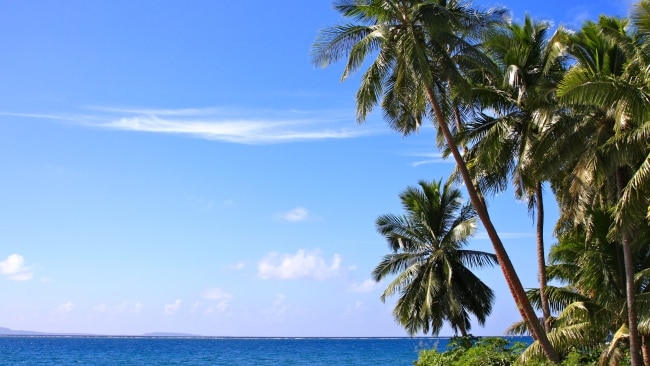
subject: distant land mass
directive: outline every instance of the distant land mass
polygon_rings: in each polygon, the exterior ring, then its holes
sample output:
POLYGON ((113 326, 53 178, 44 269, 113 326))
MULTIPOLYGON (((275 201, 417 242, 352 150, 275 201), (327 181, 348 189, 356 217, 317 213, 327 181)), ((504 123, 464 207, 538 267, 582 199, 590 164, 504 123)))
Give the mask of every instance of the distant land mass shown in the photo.
MULTIPOLYGON (((19 336, 105 336, 100 334, 76 333, 52 333, 31 331, 19 330, 14 330, 4 327, 0 327, 0 336, 4 335, 19 336)), ((200 335, 188 334, 184 333, 162 332, 152 332, 139 335, 131 335, 133 336, 156 337, 201 337, 200 335)))
POLYGON ((13 330, 8 328, 0 327, 0 335, 46 335, 46 333, 34 332, 33 331, 13 330))

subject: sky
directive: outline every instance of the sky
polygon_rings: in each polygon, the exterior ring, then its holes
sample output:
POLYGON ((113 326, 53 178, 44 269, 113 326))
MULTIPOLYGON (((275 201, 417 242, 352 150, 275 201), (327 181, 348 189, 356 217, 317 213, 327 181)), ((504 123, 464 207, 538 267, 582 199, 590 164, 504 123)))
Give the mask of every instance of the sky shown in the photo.
MULTIPOLYGON (((395 299, 379 300, 386 282, 374 283, 369 273, 390 250, 373 225, 378 215, 403 212, 397 195, 420 180, 446 180, 454 163, 441 159, 430 122, 416 135, 403 137, 387 128, 378 109, 362 125, 356 124, 354 94, 358 86, 358 74, 341 83, 342 63, 323 69, 312 66, 309 51, 319 29, 343 22, 328 0, 228 1, 107 1, 65 0, 54 2, 0 0, 0 207, 0 327, 44 332, 137 335, 150 332, 174 332, 210 336, 301 337, 407 336, 391 315, 395 299)), ((489 210, 525 288, 537 287, 533 223, 524 205, 507 192, 490 199, 489 210)), ((631 1, 487 1, 474 2, 481 7, 506 6, 517 22, 526 14, 574 28, 600 14, 626 16, 631 1)), ((474 335, 501 335, 519 316, 499 268, 477 271, 496 294, 494 309, 485 326, 473 325, 474 335)), ((468 247, 492 252, 492 247, 480 227, 468 247)), ((549 197, 546 241, 551 245, 555 204, 549 197)), ((448 327, 440 335, 454 335, 448 327)))

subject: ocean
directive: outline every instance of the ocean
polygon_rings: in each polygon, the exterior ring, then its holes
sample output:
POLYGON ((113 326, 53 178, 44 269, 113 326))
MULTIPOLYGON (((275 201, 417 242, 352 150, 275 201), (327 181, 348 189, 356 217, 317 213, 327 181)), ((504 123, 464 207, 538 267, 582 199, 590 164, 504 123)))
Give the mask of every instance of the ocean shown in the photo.
POLYGON ((223 338, 198 337, 194 338, 146 337, 42 336, 1 336, 0 341, 0 365, 46 365, 50 366, 79 365, 181 365, 185 366, 222 365, 237 365, 276 366, 280 365, 377 366, 383 365, 398 366, 412 366, 420 350, 434 348, 444 350, 448 342, 448 338, 223 338))

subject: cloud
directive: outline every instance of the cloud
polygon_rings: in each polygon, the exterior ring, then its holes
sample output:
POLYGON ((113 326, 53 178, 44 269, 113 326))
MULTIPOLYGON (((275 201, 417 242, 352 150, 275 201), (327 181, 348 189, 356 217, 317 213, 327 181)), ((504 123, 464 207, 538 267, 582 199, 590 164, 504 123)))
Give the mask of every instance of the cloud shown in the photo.
POLYGON ((74 303, 70 302, 68 302, 61 305, 56 308, 56 312, 61 313, 69 313, 73 310, 75 306, 74 303))
POLYGON ((263 279, 280 279, 284 280, 291 279, 305 279, 322 280, 336 275, 340 272, 341 257, 337 253, 333 257, 332 262, 329 266, 322 257, 319 251, 311 251, 299 250, 295 255, 287 254, 279 254, 275 252, 270 253, 258 263, 258 276, 263 279))
POLYGON ((297 207, 289 211, 280 213, 275 215, 276 218, 283 221, 294 222, 306 221, 311 219, 311 217, 308 210, 302 207, 297 207))
POLYGON ((187 109, 143 109, 88 107, 92 114, 60 114, 0 113, 18 117, 59 120, 79 125, 126 131, 152 133, 184 135, 203 139, 243 144, 267 144, 329 139, 347 139, 375 133, 372 129, 355 127, 349 118, 353 113, 334 111, 309 111, 239 110, 219 108, 187 109))
POLYGON ((166 315, 173 315, 180 309, 182 300, 180 299, 176 299, 176 301, 172 304, 168 304, 164 305, 164 311, 166 315))
POLYGON ((30 268, 25 266, 25 262, 24 257, 18 254, 11 254, 4 261, 0 262, 0 274, 8 276, 9 279, 17 281, 25 281, 33 279, 33 273, 30 268))
POLYGON ((424 160, 420 160, 409 164, 414 167, 417 167, 421 165, 433 164, 442 163, 454 163, 453 159, 449 159, 443 158, 442 154, 438 153, 422 153, 418 154, 411 154, 410 156, 425 158, 424 160))
POLYGON ((233 295, 219 288, 209 288, 203 292, 203 298, 206 299, 216 301, 216 306, 210 308, 218 311, 223 312, 227 310, 230 305, 230 301, 233 297, 233 295))
POLYGON ((230 302, 235 297, 231 294, 219 288, 208 288, 201 293, 201 297, 207 301, 195 301, 190 306, 190 313, 194 314, 200 311, 204 314, 221 313, 226 313, 230 307, 230 302))
POLYGON ((142 313, 145 307, 142 303, 138 302, 136 303, 135 303, 131 310, 132 312, 137 313, 142 313))
POLYGON ((230 299, 234 296, 231 294, 226 292, 219 288, 210 288, 203 291, 202 297, 206 299, 213 300, 217 300, 230 299))
MULTIPOLYGON (((534 233, 530 232, 499 232, 498 234, 501 239, 511 239, 528 238, 533 237, 536 235, 534 233)), ((479 240, 489 240, 489 237, 486 232, 482 232, 477 234, 472 238, 479 240)))
POLYGON ((379 285, 377 282, 372 279, 368 279, 361 283, 354 283, 349 286, 348 290, 349 292, 358 293, 366 293, 374 291, 379 285))

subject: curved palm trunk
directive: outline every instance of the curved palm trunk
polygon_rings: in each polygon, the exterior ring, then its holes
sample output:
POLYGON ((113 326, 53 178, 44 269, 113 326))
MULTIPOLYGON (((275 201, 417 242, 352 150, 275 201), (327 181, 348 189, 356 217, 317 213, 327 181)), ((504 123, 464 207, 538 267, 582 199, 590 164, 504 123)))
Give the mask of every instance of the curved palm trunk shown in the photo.
MULTIPOLYGON (((623 232, 622 238, 623 256, 625 272, 628 321, 629 342, 631 362, 631 366, 639 366, 643 365, 643 360, 641 354, 641 348, 640 339, 638 331, 638 319, 635 304, 635 300, 636 290, 634 282, 634 275, 633 260, 631 248, 631 237, 629 232, 623 232)), ((616 170, 616 180, 619 199, 623 191, 629 180, 624 167, 621 167, 616 170)))
POLYGON ((431 87, 427 85, 426 90, 428 99, 431 104, 446 142, 453 156, 460 171, 472 204, 485 228, 488 235, 491 241, 504 276, 523 319, 527 322, 533 336, 539 343, 547 358, 552 362, 559 364, 560 358, 550 343, 544 330, 538 320, 537 316, 528 299, 522 285, 511 261, 492 223, 487 210, 480 197, 476 188, 471 179, 469 172, 457 145, 453 138, 450 130, 445 121, 444 115, 440 106, 431 87))
POLYGON ((645 366, 650 366, 650 346, 649 341, 647 336, 643 336, 641 337, 642 347, 643 361, 645 366))
POLYGON ((547 285, 547 279, 545 259, 545 254, 543 234, 544 220, 544 211, 542 187, 541 182, 537 182, 535 188, 537 212, 536 232, 538 271, 538 275, 540 295, 541 304, 544 321, 544 326, 547 333, 551 331, 550 317, 551 315, 548 299, 545 289, 547 285))
POLYGON ((465 326, 464 322, 460 322, 459 327, 460 332, 462 337, 467 337, 468 335, 467 330, 465 326))
MULTIPOLYGON (((456 123, 457 131, 461 131, 462 126, 462 122, 461 113, 457 103, 454 103, 454 112, 456 123)), ((460 151, 462 152, 466 151, 466 146, 464 145, 460 147, 460 151)))

